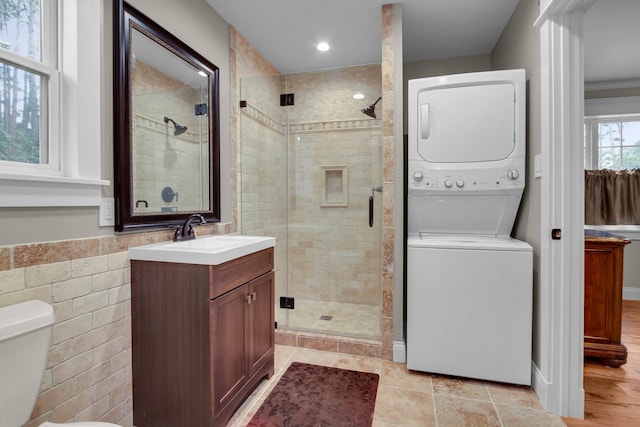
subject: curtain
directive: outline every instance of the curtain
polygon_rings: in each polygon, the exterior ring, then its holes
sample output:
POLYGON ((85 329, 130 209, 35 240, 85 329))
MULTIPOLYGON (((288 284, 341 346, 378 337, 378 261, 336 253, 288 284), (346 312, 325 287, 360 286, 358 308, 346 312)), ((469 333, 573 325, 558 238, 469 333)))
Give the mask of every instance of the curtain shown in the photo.
POLYGON ((640 169, 618 170, 585 170, 585 224, 594 225, 640 224, 640 169))

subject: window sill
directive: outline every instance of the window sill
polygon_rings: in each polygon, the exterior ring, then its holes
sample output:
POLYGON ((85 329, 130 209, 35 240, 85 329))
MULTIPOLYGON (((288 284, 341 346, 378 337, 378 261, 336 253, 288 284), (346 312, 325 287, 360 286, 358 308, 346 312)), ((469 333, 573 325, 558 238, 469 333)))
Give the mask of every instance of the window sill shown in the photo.
POLYGON ((81 206, 100 206, 102 195, 102 187, 110 185, 110 181, 106 180, 52 176, 23 175, 0 173, 0 207, 58 207, 81 206))
POLYGON ((584 228, 592 229, 597 230, 604 231, 618 235, 622 236, 630 240, 640 240, 640 225, 585 225, 584 228))

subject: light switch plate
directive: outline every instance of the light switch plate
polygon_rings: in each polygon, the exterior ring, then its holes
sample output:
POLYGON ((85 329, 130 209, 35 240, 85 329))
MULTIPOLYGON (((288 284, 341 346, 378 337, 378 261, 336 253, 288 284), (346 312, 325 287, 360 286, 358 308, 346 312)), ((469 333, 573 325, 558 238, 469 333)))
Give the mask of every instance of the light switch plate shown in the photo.
POLYGON ((542 154, 537 154, 534 158, 534 163, 535 167, 534 174, 535 178, 540 178, 542 175, 541 155, 542 154))

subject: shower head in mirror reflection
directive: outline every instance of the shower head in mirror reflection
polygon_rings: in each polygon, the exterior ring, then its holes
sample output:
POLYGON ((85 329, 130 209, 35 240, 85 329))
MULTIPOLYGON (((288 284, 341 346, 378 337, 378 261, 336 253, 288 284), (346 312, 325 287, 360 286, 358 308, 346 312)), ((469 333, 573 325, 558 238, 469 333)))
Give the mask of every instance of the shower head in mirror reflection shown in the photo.
POLYGON ((166 123, 171 122, 174 126, 174 135, 177 136, 182 134, 187 131, 187 127, 177 124, 174 120, 170 118, 165 116, 164 119, 164 123, 166 123))
POLYGON ((375 106, 382 98, 383 97, 379 97, 374 103, 370 105, 366 108, 361 110, 361 112, 375 119, 376 117, 377 119, 375 112, 375 106))

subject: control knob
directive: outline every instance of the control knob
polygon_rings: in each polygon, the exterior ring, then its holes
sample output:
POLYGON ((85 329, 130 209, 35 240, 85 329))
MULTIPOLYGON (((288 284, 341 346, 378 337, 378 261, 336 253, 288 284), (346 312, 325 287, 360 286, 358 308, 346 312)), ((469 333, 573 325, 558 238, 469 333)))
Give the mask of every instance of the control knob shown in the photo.
POLYGON ((456 182, 456 186, 460 188, 464 187, 464 180, 460 179, 459 178, 456 182))
POLYGON ((418 171, 414 173, 413 176, 414 181, 419 182, 420 182, 423 180, 424 176, 422 172, 418 171))
POLYGON ((452 182, 450 179, 446 179, 444 182, 444 186, 447 188, 451 188, 453 183, 452 182))
POLYGON ((512 169, 508 171, 507 174, 508 179, 513 180, 517 180, 519 177, 519 171, 515 169, 512 169))

